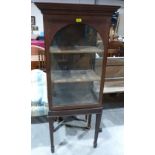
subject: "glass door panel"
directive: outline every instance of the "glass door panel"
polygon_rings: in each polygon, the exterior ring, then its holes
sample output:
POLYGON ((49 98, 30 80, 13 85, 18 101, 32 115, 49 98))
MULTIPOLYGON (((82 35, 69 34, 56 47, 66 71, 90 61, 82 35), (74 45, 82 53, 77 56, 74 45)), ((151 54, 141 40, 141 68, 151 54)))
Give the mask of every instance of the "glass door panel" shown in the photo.
POLYGON ((55 106, 61 106, 80 105, 84 105, 99 104, 99 89, 101 77, 102 70, 103 48, 103 44, 101 39, 99 35, 95 29, 87 25, 83 24, 73 24, 66 27, 57 32, 52 42, 49 50, 50 52, 52 61, 51 66, 51 74, 52 86, 53 94, 52 92, 53 99, 52 104, 55 106))

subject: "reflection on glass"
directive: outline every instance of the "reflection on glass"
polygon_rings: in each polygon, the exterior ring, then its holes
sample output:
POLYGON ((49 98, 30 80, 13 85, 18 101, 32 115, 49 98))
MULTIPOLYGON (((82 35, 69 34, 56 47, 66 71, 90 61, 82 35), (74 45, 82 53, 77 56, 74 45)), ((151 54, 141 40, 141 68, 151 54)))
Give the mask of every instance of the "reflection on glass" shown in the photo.
POLYGON ((103 44, 101 39, 99 35, 95 29, 87 25, 83 24, 71 24, 57 32, 50 47, 50 51, 52 60, 52 64, 51 68, 53 93, 52 92, 53 98, 52 102, 54 106, 59 106, 66 105, 64 106, 75 105, 83 105, 98 104, 99 94, 96 88, 96 83, 100 85, 101 74, 101 70, 103 55, 103 44))

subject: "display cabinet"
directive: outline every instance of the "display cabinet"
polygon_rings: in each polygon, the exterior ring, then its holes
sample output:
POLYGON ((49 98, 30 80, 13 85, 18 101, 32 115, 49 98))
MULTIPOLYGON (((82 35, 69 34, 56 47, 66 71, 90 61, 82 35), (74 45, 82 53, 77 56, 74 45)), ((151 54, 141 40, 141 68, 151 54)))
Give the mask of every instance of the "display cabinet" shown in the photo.
POLYGON ((48 96, 49 112, 48 114, 51 143, 51 151, 54 152, 54 136, 53 138, 54 128, 53 123, 56 117, 62 117, 72 115, 79 115, 96 114, 96 121, 94 141, 94 147, 98 146, 97 145, 97 140, 101 118, 103 106, 103 94, 105 71, 107 57, 107 53, 109 38, 109 31, 111 23, 111 17, 114 12, 119 8, 118 6, 92 5, 68 4, 40 3, 35 3, 40 10, 43 14, 44 25, 45 41, 46 61, 47 83, 48 96), (100 61, 103 63, 97 63, 100 61), (102 66, 97 66, 99 64, 102 66))

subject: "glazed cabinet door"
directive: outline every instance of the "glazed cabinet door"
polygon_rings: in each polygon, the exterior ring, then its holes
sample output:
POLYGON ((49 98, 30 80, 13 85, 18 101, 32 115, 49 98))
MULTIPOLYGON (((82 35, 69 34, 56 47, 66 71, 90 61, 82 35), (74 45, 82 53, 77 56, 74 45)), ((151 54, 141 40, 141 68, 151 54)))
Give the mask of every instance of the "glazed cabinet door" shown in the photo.
POLYGON ((57 32, 53 38, 49 48, 50 60, 50 67, 51 81, 52 93, 51 91, 52 99, 52 107, 58 107, 77 106, 79 107, 99 104, 99 92, 100 84, 101 80, 102 66, 104 51, 103 43, 99 34, 94 28, 86 24, 77 23, 71 24, 64 27, 57 32))

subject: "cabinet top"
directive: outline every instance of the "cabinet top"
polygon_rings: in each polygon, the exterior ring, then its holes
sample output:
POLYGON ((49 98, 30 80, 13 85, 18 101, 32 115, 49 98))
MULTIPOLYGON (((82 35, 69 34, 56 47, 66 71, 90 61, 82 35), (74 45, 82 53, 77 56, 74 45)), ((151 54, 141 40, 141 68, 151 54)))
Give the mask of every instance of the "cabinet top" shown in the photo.
POLYGON ((40 9, 43 14, 62 15, 87 15, 104 16, 110 16, 120 8, 120 6, 104 5, 90 5, 84 4, 72 4, 56 3, 45 3, 35 2, 36 6, 40 9))

